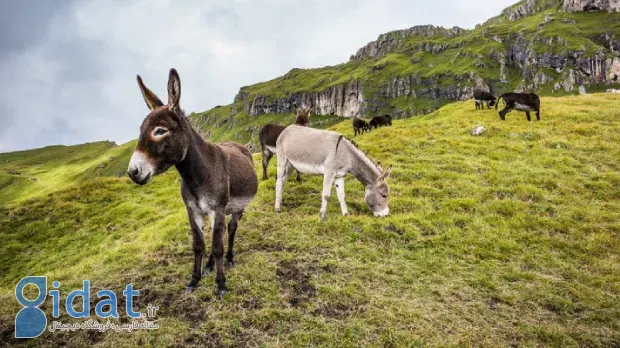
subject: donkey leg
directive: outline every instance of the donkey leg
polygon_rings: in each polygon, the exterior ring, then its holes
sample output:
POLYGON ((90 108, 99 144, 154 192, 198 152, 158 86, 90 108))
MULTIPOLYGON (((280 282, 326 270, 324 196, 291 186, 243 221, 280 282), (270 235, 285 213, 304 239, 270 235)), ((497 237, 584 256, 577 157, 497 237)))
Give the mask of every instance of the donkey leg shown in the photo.
POLYGON ((201 271, 202 261, 205 250, 205 244, 203 231, 204 219, 202 215, 198 212, 192 211, 188 209, 188 212, 193 239, 194 263, 192 275, 190 282, 187 286, 186 291, 189 292, 194 291, 202 277, 201 271))
POLYGON ((503 120, 507 119, 505 117, 505 115, 511 110, 507 107, 505 107, 504 109, 499 112, 500 118, 503 120))
POLYGON ((276 184, 276 192, 275 207, 275 211, 278 212, 281 210, 282 197, 284 185, 290 173, 292 166, 287 159, 283 158, 278 158, 278 164, 276 184))
MULTIPOLYGON (((215 261, 213 253, 213 250, 210 251, 208 260, 204 267, 203 276, 209 273, 213 270, 215 265, 215 261)), ((213 231, 215 223, 215 213, 213 212, 209 214, 209 217, 211 226, 210 230, 213 231)))
POLYGON ((296 169, 296 180, 297 182, 301 182, 302 181, 299 170, 296 169))
POLYGON ((344 184, 345 180, 344 177, 340 177, 335 179, 334 183, 336 187, 337 196, 339 201, 342 213, 343 217, 344 216, 348 215, 348 210, 346 205, 345 196, 345 189, 344 184))
POLYGON ((531 116, 529 111, 524 112, 526 113, 526 116, 528 121, 531 121, 531 116))
POLYGON ((238 222, 242 217, 243 213, 243 209, 240 212, 232 214, 232 218, 228 224, 228 249, 226 255, 226 266, 231 267, 234 265, 233 254, 234 241, 237 228, 238 222))
POLYGON ((226 229, 225 220, 225 216, 223 212, 217 212, 215 215, 215 219, 212 237, 212 253, 215 260, 216 270, 217 296, 221 299, 225 294, 227 290, 224 272, 223 256, 224 254, 223 235, 226 229))
POLYGON ((324 174, 323 188, 322 195, 322 200, 320 212, 321 219, 324 221, 326 220, 327 205, 331 194, 332 185, 333 185, 335 177, 335 175, 331 174, 324 174))
POLYGON ((536 112, 536 117, 539 122, 540 120, 540 112, 538 109, 536 112))
POLYGON ((268 179, 267 172, 267 168, 270 161, 273 155, 273 154, 270 150, 265 148, 263 151, 262 165, 263 169, 263 180, 267 180, 268 179))

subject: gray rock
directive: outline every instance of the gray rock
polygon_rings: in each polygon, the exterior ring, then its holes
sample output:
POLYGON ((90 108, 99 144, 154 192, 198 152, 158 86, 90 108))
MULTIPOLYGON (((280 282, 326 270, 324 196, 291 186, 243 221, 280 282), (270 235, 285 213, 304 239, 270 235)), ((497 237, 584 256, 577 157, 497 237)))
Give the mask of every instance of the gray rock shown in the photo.
POLYGON ((620 1, 616 0, 563 0, 563 9, 569 12, 599 11, 618 12, 620 11, 620 1))
POLYGON ((483 126, 477 126, 472 130, 471 134, 474 136, 478 136, 485 132, 486 130, 487 129, 483 126))
POLYGON ((579 88, 579 94, 582 95, 586 95, 587 93, 584 85, 580 85, 579 88))

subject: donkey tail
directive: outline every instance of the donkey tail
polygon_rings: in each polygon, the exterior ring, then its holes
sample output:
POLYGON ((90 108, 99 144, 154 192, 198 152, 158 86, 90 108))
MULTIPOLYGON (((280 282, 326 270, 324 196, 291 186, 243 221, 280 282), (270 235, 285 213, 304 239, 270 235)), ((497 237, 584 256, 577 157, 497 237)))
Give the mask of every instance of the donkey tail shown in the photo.
MULTIPOLYGON (((499 96, 495 105, 495 108, 497 111, 500 101, 504 98, 504 94, 503 94, 499 96)), ((504 102, 505 104, 505 99, 504 102)))

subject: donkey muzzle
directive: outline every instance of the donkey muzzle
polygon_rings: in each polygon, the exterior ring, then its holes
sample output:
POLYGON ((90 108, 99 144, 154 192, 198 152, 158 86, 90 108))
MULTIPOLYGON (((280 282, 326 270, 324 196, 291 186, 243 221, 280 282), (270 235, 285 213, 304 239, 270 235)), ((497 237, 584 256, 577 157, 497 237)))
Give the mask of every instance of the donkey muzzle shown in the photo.
POLYGON ((154 174, 154 170, 143 153, 138 151, 135 151, 132 156, 128 168, 127 173, 131 180, 137 184, 143 185, 149 182, 154 174))

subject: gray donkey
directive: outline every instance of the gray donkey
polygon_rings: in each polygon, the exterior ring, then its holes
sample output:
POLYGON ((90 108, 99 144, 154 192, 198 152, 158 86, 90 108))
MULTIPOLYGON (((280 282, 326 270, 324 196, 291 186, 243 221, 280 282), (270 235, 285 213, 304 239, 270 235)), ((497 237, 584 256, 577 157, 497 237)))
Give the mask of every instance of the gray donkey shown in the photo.
POLYGON ((324 174, 320 215, 322 219, 326 220, 327 203, 331 194, 331 188, 334 183, 343 216, 348 214, 345 198, 344 177, 348 172, 356 177, 365 187, 365 200, 375 216, 380 217, 389 215, 388 199, 390 192, 386 179, 391 175, 391 164, 384 172, 380 164, 376 165, 350 141, 337 132, 290 125, 282 131, 276 142, 277 162, 277 172, 275 210, 280 212, 284 185, 293 168, 305 174, 324 174))

